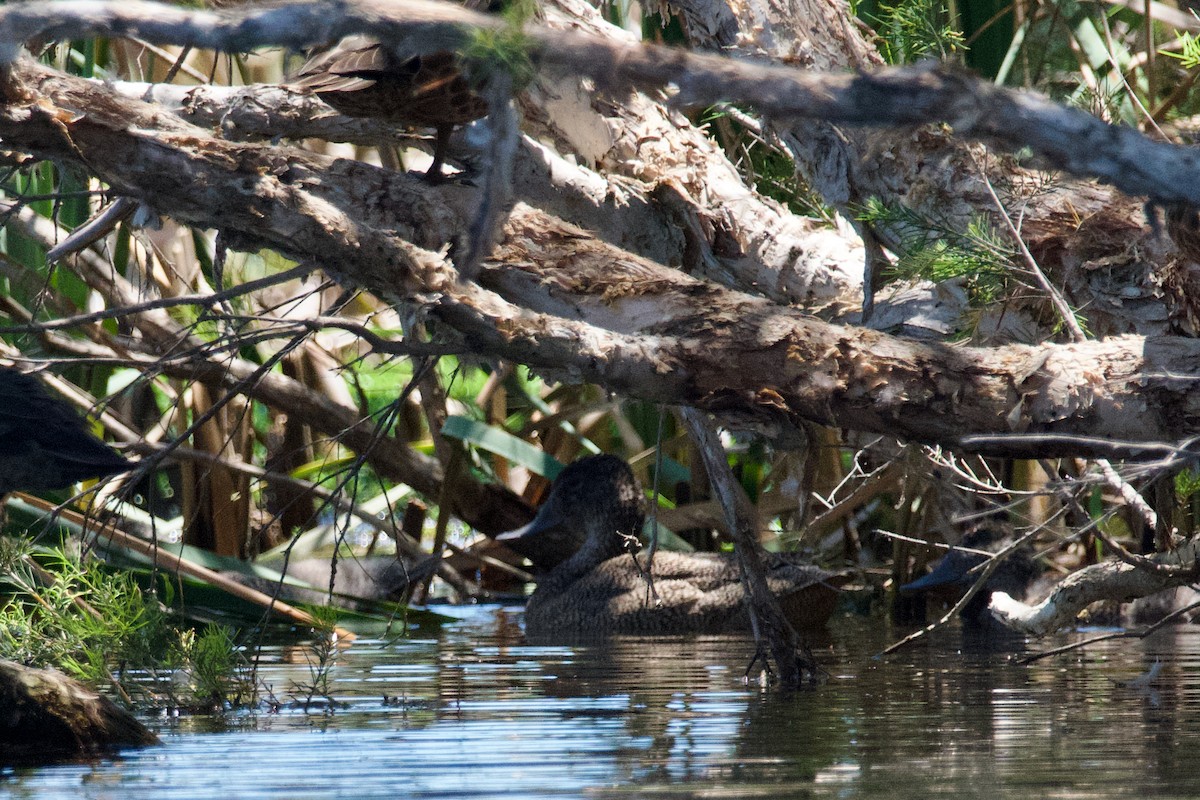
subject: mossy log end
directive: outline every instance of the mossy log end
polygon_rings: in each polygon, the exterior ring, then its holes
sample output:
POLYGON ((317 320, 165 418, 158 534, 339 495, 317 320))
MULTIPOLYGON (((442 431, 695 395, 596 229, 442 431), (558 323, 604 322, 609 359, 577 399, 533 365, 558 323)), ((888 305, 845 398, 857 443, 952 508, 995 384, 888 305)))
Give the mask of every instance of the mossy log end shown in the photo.
POLYGON ((159 739, 130 714, 102 695, 57 671, 29 668, 13 662, 0 660, 0 763, 46 762, 72 757, 101 755, 121 746, 142 746, 160 743, 159 739))

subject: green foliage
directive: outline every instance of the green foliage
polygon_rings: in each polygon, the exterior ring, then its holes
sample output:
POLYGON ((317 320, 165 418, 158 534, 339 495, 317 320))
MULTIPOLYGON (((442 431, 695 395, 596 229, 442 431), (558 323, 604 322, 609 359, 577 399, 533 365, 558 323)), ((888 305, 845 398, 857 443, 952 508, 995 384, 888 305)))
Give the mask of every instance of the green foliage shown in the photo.
POLYGON ((1009 266, 1014 253, 1004 237, 982 216, 974 217, 964 231, 959 231, 906 207, 886 204, 872 198, 857 215, 860 220, 885 229, 898 238, 897 259, 892 271, 892 277, 900 279, 924 279, 936 282, 962 277, 966 278, 972 300, 978 304, 993 303, 1003 297, 1009 278, 1009 266))
MULTIPOLYGON (((929 57, 945 62, 966 49, 964 37, 949 20, 949 9, 941 0, 903 0, 893 5, 879 3, 877 11, 862 14, 879 34, 878 46, 887 63, 896 65, 909 64, 929 57)), ((859 13, 856 5, 854 12, 859 13)))
POLYGON ((496 426, 490 426, 465 417, 453 415, 448 417, 442 431, 442 435, 460 440, 501 456, 511 463, 523 466, 538 474, 553 479, 561 470, 563 466, 550 455, 496 426))
POLYGON ((23 663, 56 668, 93 685, 115 684, 126 698, 140 686, 125 681, 126 673, 155 673, 164 669, 188 669, 193 680, 193 694, 178 694, 178 685, 172 686, 173 704, 193 705, 199 697, 207 704, 229 700, 242 703, 253 698, 252 686, 240 677, 244 666, 229 630, 212 625, 197 637, 193 630, 177 628, 171 616, 154 595, 143 593, 133 573, 112 570, 93 560, 82 561, 61 550, 37 552, 26 538, 0 536, 0 576, 13 590, 0 611, 0 657, 23 663))
POLYGON ((300 705, 307 706, 317 698, 332 702, 330 680, 339 650, 336 638, 333 634, 338 622, 339 610, 328 607, 315 607, 309 609, 316 623, 315 627, 319 635, 309 647, 308 662, 310 673, 310 681, 297 683, 291 688, 300 705))
POLYGON ((834 209, 797 174, 795 163, 786 148, 777 142, 764 137, 761 124, 740 109, 728 104, 708 107, 698 120, 721 145, 732 161, 736 163, 757 192, 784 205, 794 214, 820 219, 832 224, 836 216, 834 209))
POLYGON ((196 698, 209 704, 222 705, 227 702, 236 706, 249 702, 255 697, 255 687, 252 680, 248 679, 249 667, 235 640, 233 630, 223 625, 209 624, 197 635, 195 630, 189 629, 182 632, 179 639, 179 655, 181 662, 192 665, 189 671, 191 694, 196 698))
POLYGON ((499 29, 479 29, 472 31, 468 42, 461 52, 460 56, 473 83, 480 85, 486 84, 491 76, 500 73, 507 74, 512 82, 513 89, 519 91, 532 81, 535 69, 531 55, 531 42, 521 29, 532 18, 537 8, 534 0, 510 0, 502 14, 507 25, 499 29))
POLYGON ((1175 490, 1178 497, 1183 499, 1187 499, 1195 496, 1200 495, 1200 470, 1192 468, 1179 472, 1175 477, 1175 490))
POLYGON ((1173 52, 1169 50, 1160 50, 1158 54, 1178 60, 1185 69, 1192 70, 1200 68, 1200 38, 1194 37, 1190 32, 1183 32, 1178 41, 1180 52, 1173 52))
POLYGON ((109 572, 96 562, 82 562, 57 549, 39 555, 37 562, 31 547, 24 539, 0 536, 0 564, 4 567, 3 579, 17 590, 0 611, 0 655, 11 660, 58 668, 87 682, 104 683, 114 679, 113 670, 150 669, 166 666, 156 654, 166 653, 175 634, 164 610, 155 598, 144 595, 130 574, 109 572))

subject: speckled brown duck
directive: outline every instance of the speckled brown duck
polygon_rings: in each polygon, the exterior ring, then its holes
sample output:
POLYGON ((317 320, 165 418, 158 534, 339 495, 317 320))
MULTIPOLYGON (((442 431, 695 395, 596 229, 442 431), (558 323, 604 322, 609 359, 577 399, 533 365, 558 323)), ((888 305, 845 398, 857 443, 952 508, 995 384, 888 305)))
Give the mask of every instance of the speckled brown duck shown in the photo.
POLYGON ((474 91, 459 68, 456 53, 437 52, 401 59, 374 40, 364 37, 349 37, 334 48, 317 54, 302 67, 289 85, 295 91, 315 94, 339 112, 348 116, 372 118, 407 126, 434 128, 436 133, 432 164, 425 175, 431 180, 440 180, 450 136, 455 127, 484 117, 488 112, 487 102, 474 91))
MULTIPOLYGON (((529 526, 496 537, 501 541, 540 536, 562 529, 582 533, 583 543, 573 557, 548 572, 528 601, 525 617, 527 635, 536 638, 598 634, 668 634, 748 630, 749 624, 738 564, 732 555, 708 553, 657 552, 651 561, 645 553, 636 553, 643 519, 643 494, 627 463, 613 456, 601 455, 582 458, 567 467, 555 481, 548 499, 529 526), (647 568, 652 568, 653 582, 647 580, 647 568)), ((768 553, 766 557, 770 587, 797 628, 823 627, 836 606, 842 576, 800 562, 793 555, 768 553)))

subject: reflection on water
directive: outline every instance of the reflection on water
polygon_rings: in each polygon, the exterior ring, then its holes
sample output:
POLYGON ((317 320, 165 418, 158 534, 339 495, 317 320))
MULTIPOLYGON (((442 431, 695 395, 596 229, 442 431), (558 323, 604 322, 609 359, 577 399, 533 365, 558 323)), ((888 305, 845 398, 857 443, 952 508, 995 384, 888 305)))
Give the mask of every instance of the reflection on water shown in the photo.
MULTIPOLYGON (((605 645, 533 646, 523 642, 515 612, 490 608, 432 638, 357 643, 341 655, 333 678, 337 710, 285 708, 281 713, 152 721, 166 745, 91 764, 0 772, 0 798, 172 798, 647 797, 1193 797, 1200 793, 1200 708, 1200 629, 1190 626, 1168 630, 1145 642, 1111 642, 1023 668, 948 631, 885 661, 872 658, 887 642, 875 622, 836 619, 831 639, 820 650, 831 679, 815 693, 764 692, 741 681, 753 647, 740 638, 619 639, 605 645), (1164 668, 1153 688, 1122 687, 1158 660, 1164 668)), ((271 651, 263 676, 279 699, 311 676, 294 648, 271 651)))

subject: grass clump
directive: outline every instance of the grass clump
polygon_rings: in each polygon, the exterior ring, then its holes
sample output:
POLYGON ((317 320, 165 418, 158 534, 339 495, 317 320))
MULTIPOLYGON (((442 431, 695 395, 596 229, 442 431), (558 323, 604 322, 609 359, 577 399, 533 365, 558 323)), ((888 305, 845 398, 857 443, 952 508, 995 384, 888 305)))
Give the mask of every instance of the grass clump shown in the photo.
POLYGON ((198 634, 194 629, 175 625, 175 619, 153 593, 144 593, 133 574, 110 570, 98 562, 76 557, 61 549, 40 550, 20 537, 0 537, 0 578, 10 591, 0 606, 0 658, 41 667, 53 667, 89 684, 112 687, 127 702, 137 695, 151 704, 192 707, 249 700, 241 656, 229 630, 213 625, 198 634), (164 671, 175 673, 170 679, 157 680, 164 671), (174 676, 190 676, 188 680, 178 681, 174 676))

